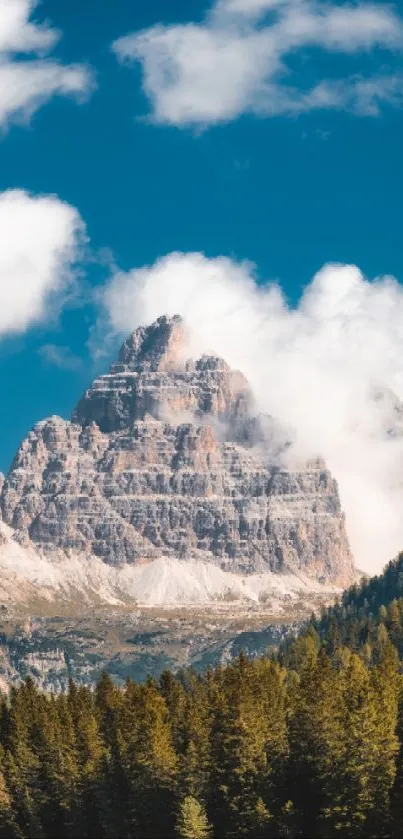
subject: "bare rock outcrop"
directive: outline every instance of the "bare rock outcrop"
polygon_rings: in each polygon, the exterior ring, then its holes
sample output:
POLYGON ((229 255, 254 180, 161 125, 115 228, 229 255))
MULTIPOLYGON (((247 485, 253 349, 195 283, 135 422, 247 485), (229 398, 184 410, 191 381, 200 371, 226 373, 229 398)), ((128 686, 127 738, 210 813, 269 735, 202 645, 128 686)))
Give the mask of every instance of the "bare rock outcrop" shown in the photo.
POLYGON ((136 421, 148 419, 168 420, 177 426, 184 418, 193 423, 206 416, 217 419, 231 426, 233 430, 247 418, 252 397, 245 377, 237 371, 232 371, 223 359, 205 355, 196 361, 183 359, 184 329, 182 321, 178 316, 168 318, 163 316, 148 328, 140 327, 124 343, 120 351, 118 363, 113 364, 108 373, 99 377, 84 395, 73 414, 73 421, 85 427, 94 421, 103 432, 110 433, 131 427, 136 421))
POLYGON ((147 328, 137 329, 122 346, 118 360, 106 375, 99 377, 79 402, 70 423, 55 416, 37 424, 22 443, 5 482, 1 502, 3 520, 15 529, 21 542, 30 540, 46 553, 58 549, 97 555, 109 564, 142 563, 161 557, 209 560, 226 570, 248 573, 269 571, 302 573, 316 580, 346 586, 353 578, 353 566, 336 484, 322 460, 313 460, 294 472, 268 457, 264 444, 264 426, 254 414, 253 401, 246 379, 220 359, 208 355, 192 362, 183 357, 183 325, 180 318, 163 317, 147 328))

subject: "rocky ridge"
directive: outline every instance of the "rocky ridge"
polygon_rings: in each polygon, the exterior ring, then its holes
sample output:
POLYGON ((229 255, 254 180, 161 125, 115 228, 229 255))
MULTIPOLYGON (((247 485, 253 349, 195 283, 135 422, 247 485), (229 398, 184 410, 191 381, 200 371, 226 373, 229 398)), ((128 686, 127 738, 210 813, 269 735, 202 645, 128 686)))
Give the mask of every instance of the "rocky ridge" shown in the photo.
MULTIPOLYGON (((55 416, 37 424, 20 446, 1 492, 2 519, 12 530, 12 540, 27 548, 34 547, 41 557, 86 557, 134 580, 145 566, 158 561, 166 571, 183 562, 197 574, 226 573, 243 577, 269 575, 293 575, 305 581, 341 587, 353 580, 354 571, 336 484, 322 460, 316 458, 297 469, 286 468, 279 457, 268 454, 267 435, 281 440, 273 420, 257 416, 249 386, 244 376, 213 355, 187 360, 183 320, 163 316, 150 326, 137 329, 122 346, 118 361, 86 391, 69 422, 55 416)), ((180 598, 186 601, 186 590, 181 589, 180 598)))

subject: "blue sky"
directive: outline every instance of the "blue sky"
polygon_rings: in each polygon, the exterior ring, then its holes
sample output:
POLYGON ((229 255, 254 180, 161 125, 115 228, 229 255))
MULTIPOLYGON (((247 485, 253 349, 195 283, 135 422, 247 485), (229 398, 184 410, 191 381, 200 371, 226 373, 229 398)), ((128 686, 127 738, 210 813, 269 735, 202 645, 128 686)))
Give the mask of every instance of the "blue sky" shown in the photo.
MULTIPOLYGON (((33 194, 52 194, 77 209, 87 228, 89 244, 78 275, 75 298, 52 319, 45 317, 17 332, 5 331, 0 342, 0 383, 3 399, 0 468, 7 469, 19 442, 36 421, 52 413, 68 417, 82 391, 102 364, 93 360, 87 343, 98 313, 92 290, 107 283, 113 264, 125 270, 151 264, 170 251, 200 251, 210 258, 222 255, 255 263, 259 281, 278 279, 288 300, 295 305, 315 272, 328 262, 356 263, 369 278, 388 273, 403 281, 403 258, 401 240, 403 177, 401 142, 403 131, 400 78, 403 68, 400 45, 381 19, 367 25, 384 27, 383 43, 338 49, 309 42, 286 58, 293 90, 312 90, 322 79, 393 78, 393 95, 386 92, 375 115, 370 104, 357 103, 357 93, 340 92, 340 105, 310 108, 294 102, 275 107, 251 96, 249 104, 220 119, 210 118, 208 108, 204 119, 186 120, 181 102, 174 116, 150 119, 156 101, 142 89, 145 65, 120 63, 110 45, 119 38, 162 23, 167 27, 185 22, 203 23, 210 4, 189 0, 165 0, 136 3, 131 0, 68 0, 44 0, 33 12, 32 20, 49 20, 63 35, 51 54, 66 66, 79 63, 90 68, 96 83, 88 86, 86 101, 78 102, 68 96, 52 96, 21 126, 11 117, 0 139, 0 190, 21 189, 33 194), (57 362, 55 347, 62 347, 63 359, 57 362)), ((21 53, 15 52, 15 64, 22 60, 21 53)), ((345 3, 334 4, 343 10, 345 3)))

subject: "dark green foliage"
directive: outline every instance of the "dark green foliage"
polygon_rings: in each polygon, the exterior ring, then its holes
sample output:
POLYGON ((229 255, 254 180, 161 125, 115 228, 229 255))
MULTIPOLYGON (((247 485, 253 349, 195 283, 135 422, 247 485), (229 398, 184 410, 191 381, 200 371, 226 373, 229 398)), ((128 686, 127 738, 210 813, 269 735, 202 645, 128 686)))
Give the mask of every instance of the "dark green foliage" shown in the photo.
POLYGON ((311 621, 299 637, 284 647, 279 655, 250 660, 242 653, 232 664, 198 675, 190 671, 175 676, 167 670, 157 682, 152 679, 140 685, 128 680, 124 689, 117 688, 108 676, 103 675, 94 691, 71 683, 67 694, 54 697, 40 692, 31 680, 11 690, 8 698, 0 702, 0 839, 121 839, 276 839, 312 839, 396 837, 403 835, 403 683, 400 661, 403 656, 403 554, 379 577, 348 590, 339 603, 311 621))
POLYGON ((340 645, 331 657, 320 644, 316 630, 310 629, 296 644, 289 657, 295 667, 286 668, 270 657, 250 661, 242 654, 230 665, 201 675, 187 674, 186 680, 165 672, 158 683, 150 679, 142 686, 129 681, 122 691, 104 675, 94 691, 71 684, 68 694, 55 697, 43 694, 29 681, 13 690, 0 708, 0 839, 58 839, 99 837, 103 839, 201 839, 299 837, 394 837, 401 831, 403 695, 396 652, 388 637, 381 638, 371 661, 340 645))
MULTIPOLYGON (((388 636, 398 651, 399 657, 403 660, 403 552, 398 557, 387 565, 383 574, 370 578, 363 578, 362 582, 349 588, 335 605, 325 610, 319 618, 312 617, 303 636, 314 632, 320 642, 324 642, 328 651, 332 655, 340 646, 347 646, 351 649, 362 654, 365 647, 366 656, 372 657, 373 648, 378 648, 381 639, 388 636)), ((285 643, 280 656, 283 663, 294 665, 289 656, 295 657, 298 651, 295 647, 301 643, 301 637, 295 642, 285 643)))

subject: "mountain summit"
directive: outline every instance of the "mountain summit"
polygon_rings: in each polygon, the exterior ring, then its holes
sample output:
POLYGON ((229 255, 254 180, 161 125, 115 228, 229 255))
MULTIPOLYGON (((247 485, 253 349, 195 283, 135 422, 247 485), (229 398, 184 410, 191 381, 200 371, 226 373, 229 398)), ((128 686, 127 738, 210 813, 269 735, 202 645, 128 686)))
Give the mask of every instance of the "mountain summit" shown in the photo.
POLYGON ((218 418, 227 423, 234 433, 239 432, 239 422, 249 414, 248 406, 252 399, 247 380, 238 372, 232 371, 224 361, 213 356, 203 356, 196 361, 185 359, 185 329, 181 318, 163 316, 147 328, 139 327, 124 343, 120 351, 118 363, 113 364, 108 373, 99 377, 84 395, 73 414, 73 421, 85 426, 95 423, 104 432, 108 433, 131 427, 136 421, 149 419, 160 420, 170 419, 174 425, 178 425, 184 417, 191 423, 199 422, 208 416, 218 418))
POLYGON ((184 324, 179 317, 162 316, 150 326, 138 328, 123 344, 117 362, 86 391, 69 422, 54 416, 37 424, 23 442, 7 475, 1 497, 2 517, 22 546, 32 546, 43 556, 83 556, 118 570, 133 568, 133 597, 144 596, 135 591, 138 569, 157 561, 168 582, 175 562, 187 562, 197 576, 201 570, 217 582, 209 590, 222 586, 221 572, 233 575, 298 574, 318 583, 347 585, 353 577, 353 562, 346 535, 336 483, 321 460, 314 459, 298 470, 291 470, 271 461, 265 442, 265 424, 255 414, 252 395, 245 377, 214 355, 193 360, 184 359, 184 324))
POLYGON ((183 320, 179 315, 169 316, 163 315, 148 327, 138 327, 123 344, 119 353, 118 362, 124 365, 126 369, 131 369, 136 372, 153 371, 160 371, 179 368, 179 355, 185 339, 185 329, 183 320))

